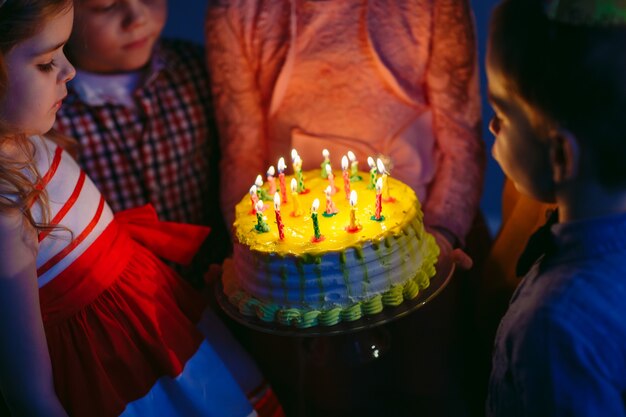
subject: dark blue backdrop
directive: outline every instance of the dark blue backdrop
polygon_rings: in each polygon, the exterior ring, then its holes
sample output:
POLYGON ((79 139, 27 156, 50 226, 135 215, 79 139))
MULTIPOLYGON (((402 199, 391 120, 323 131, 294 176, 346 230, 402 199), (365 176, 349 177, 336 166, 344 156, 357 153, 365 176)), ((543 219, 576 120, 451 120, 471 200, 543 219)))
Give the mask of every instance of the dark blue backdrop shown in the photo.
MULTIPOLYGON (((491 10, 497 0, 471 0, 475 16, 478 35, 481 76, 481 88, 483 100, 483 137, 486 143, 488 154, 488 162, 483 195, 481 202, 481 206, 492 232, 496 232, 500 223, 501 191, 503 180, 503 173, 491 156, 491 147, 493 139, 486 126, 493 113, 486 100, 486 82, 484 70, 484 56, 488 21, 491 10)), ((203 0, 177 0, 169 2, 169 20, 164 32, 166 36, 180 37, 203 43, 203 35, 204 13, 207 3, 203 0)))

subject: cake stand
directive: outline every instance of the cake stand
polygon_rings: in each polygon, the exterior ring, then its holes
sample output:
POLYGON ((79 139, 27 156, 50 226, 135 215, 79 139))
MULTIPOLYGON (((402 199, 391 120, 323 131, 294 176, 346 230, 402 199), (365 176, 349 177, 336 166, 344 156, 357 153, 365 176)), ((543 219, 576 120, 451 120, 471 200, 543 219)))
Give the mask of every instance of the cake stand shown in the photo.
MULTIPOLYGON (((429 287, 420 291, 417 297, 396 307, 385 307, 381 313, 363 317, 353 322, 341 322, 332 326, 316 326, 302 329, 277 323, 267 323, 255 317, 244 316, 229 301, 223 290, 221 278, 212 282, 216 300, 223 311, 237 325, 233 328, 244 346, 252 355, 277 393, 288 415, 298 417, 334 417, 357 414, 361 416, 379 416, 390 410, 377 408, 390 402, 390 398, 377 396, 382 389, 391 387, 399 361, 404 355, 398 352, 406 351, 405 340, 399 337, 399 328, 412 329, 410 320, 420 318, 411 315, 440 294, 450 281, 455 269, 452 260, 440 258, 436 266, 436 275, 431 278, 429 287), (410 315, 413 319, 397 320, 410 315)), ((232 266, 225 265, 223 279, 234 272, 232 266)))
POLYGON ((229 278, 229 274, 235 274, 232 265, 224 269, 222 279, 215 280, 215 294, 216 300, 220 307, 230 318, 243 325, 257 331, 283 336, 314 337, 335 335, 356 332, 376 327, 405 316, 422 307, 432 300, 446 287, 454 272, 454 263, 449 259, 439 259, 436 265, 436 274, 431 278, 429 287, 421 290, 413 300, 406 300, 398 306, 385 306, 382 312, 372 315, 365 315, 356 321, 343 321, 331 326, 318 325, 307 328, 298 328, 294 326, 288 326, 275 322, 265 322, 254 316, 243 316, 237 308, 230 303, 223 290, 222 280, 229 278))

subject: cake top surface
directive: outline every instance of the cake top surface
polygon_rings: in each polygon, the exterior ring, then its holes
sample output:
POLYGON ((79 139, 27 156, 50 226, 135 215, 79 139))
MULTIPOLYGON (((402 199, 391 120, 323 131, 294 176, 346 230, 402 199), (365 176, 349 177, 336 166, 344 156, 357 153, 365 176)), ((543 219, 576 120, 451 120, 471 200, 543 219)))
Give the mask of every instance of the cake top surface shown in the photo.
MULTIPOLYGON (((361 247, 364 243, 380 241, 387 237, 399 234, 417 216, 421 219, 421 207, 413 190, 405 184, 389 176, 383 184, 381 195, 381 220, 371 219, 376 215, 377 191, 371 187, 371 173, 358 172, 362 180, 350 182, 350 189, 356 191, 357 197, 354 214, 355 222, 351 222, 352 206, 346 196, 341 169, 334 178, 336 193, 330 197, 338 212, 332 216, 326 217, 327 200, 325 190, 329 185, 329 180, 321 177, 319 169, 303 172, 306 194, 292 193, 290 186, 293 175, 285 175, 285 184, 287 192, 287 202, 282 201, 279 210, 283 226, 284 239, 280 240, 274 201, 265 201, 265 208, 260 216, 255 213, 250 195, 246 195, 236 206, 236 215, 233 227, 237 241, 253 250, 280 255, 314 255, 327 252, 344 250, 349 247, 361 247), (317 215, 318 233, 322 236, 316 240, 312 205, 315 199, 319 200, 317 215), (266 232, 257 231, 259 216, 270 229, 266 232), (298 205, 302 214, 298 216, 293 215, 295 207, 294 196, 298 201, 298 205), (350 225, 356 223, 358 231, 348 231, 350 225)), ((275 180, 277 189, 281 188, 278 175, 275 180)), ((262 187, 266 192, 269 188, 269 184, 265 183, 262 187)))

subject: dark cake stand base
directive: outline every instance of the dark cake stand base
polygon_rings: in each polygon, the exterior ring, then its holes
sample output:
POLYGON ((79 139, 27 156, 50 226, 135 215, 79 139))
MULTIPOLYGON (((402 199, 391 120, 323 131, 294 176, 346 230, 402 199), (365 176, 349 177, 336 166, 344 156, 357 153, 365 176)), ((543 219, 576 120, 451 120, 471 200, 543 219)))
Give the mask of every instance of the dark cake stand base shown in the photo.
MULTIPOLYGON (((437 273, 431 280, 429 287, 421 291, 416 298, 396 307, 386 307, 381 313, 350 322, 342 322, 332 326, 318 326, 302 329, 262 321, 255 317, 242 316, 222 292, 221 280, 216 280, 213 288, 217 303, 230 321, 231 329, 257 362, 277 393, 289 417, 315 417, 392 415, 398 417, 425 410, 433 405, 429 399, 420 404, 420 395, 430 399, 428 389, 438 390, 436 376, 440 369, 446 368, 449 357, 440 347, 451 345, 454 341, 448 340, 446 308, 439 309, 438 303, 431 302, 441 294, 444 304, 448 303, 443 289, 450 283, 454 270, 452 262, 440 259, 436 267, 437 273), (416 384, 420 374, 435 374, 435 379, 416 384)), ((232 273, 227 267, 224 273, 232 273)))

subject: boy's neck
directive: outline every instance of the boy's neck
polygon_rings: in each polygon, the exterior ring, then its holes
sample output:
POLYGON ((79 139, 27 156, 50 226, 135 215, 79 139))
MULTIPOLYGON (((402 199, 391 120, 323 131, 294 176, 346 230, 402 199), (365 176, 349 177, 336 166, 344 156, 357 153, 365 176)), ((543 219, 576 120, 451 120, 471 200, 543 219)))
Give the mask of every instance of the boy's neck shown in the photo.
POLYGON ((624 188, 614 189, 608 189, 600 185, 596 182, 588 181, 586 182, 581 182, 564 190, 557 195, 557 201, 559 208, 559 212, 560 222, 566 222, 606 216, 622 213, 626 213, 626 191, 624 188))

